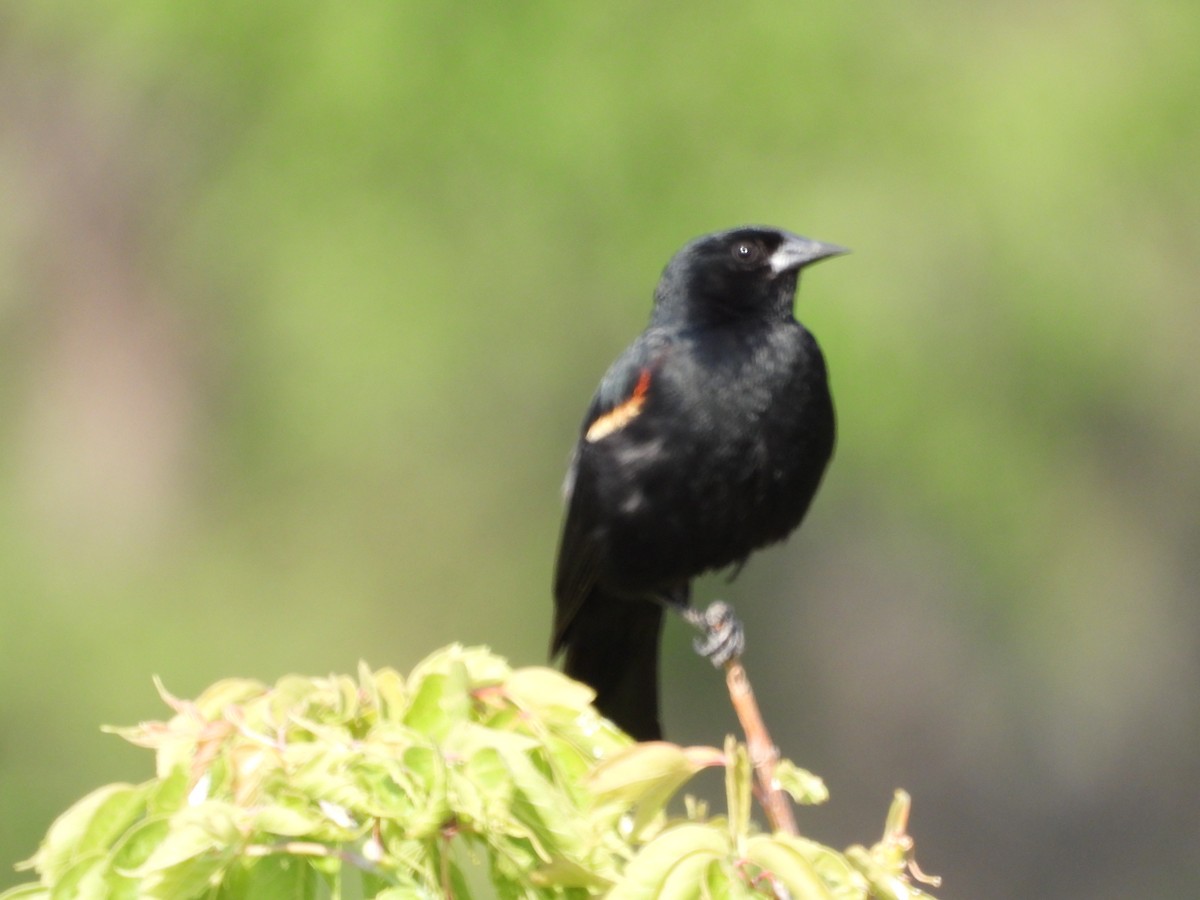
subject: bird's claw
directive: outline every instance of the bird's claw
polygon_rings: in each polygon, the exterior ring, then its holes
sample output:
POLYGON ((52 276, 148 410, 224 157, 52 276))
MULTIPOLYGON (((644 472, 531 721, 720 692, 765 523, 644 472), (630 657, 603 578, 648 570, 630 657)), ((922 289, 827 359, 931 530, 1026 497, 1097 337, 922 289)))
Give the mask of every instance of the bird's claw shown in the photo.
POLYGON ((741 656, 745 646, 744 627, 729 604, 722 601, 715 601, 702 611, 690 608, 685 611, 684 618, 703 634, 693 641, 695 651, 709 660, 716 668, 721 668, 728 662, 741 656))

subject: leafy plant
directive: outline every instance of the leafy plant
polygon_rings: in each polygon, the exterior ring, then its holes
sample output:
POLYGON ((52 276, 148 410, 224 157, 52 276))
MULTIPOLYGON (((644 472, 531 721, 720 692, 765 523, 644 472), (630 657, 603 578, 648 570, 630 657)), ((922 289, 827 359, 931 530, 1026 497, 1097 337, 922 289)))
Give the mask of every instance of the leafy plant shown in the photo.
MULTIPOLYGON (((841 853, 802 837, 761 832, 751 820, 752 776, 746 749, 730 737, 722 749, 633 742, 593 710, 590 690, 547 668, 513 669, 487 649, 452 646, 436 652, 405 677, 390 669, 314 679, 288 675, 271 687, 249 680, 221 680, 193 701, 179 700, 157 685, 174 716, 115 732, 156 752, 156 777, 142 784, 108 784, 79 801, 53 824, 35 855, 20 867, 35 870, 40 880, 0 894, 0 900, 67 897, 232 898, 465 897, 488 887, 503 898, 605 894, 613 898, 696 897, 913 898, 928 896, 912 884, 906 796, 898 793, 882 841, 841 853), (728 809, 714 817, 690 797, 681 816, 669 816, 665 805, 700 769, 724 766, 728 809)), ((820 779, 784 761, 777 780, 800 803, 822 802, 827 795, 820 779)))

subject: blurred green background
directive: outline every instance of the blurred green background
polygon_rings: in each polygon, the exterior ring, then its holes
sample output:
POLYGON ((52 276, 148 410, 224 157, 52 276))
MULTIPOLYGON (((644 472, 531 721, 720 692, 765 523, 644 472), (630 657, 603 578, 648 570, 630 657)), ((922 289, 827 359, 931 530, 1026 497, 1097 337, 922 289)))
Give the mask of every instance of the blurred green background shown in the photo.
MULTIPOLYGON (((1200 876, 1200 486, 1196 448, 1200 438, 1200 8, 1194 1, 982 4, 813 3, 557 4, 60 2, 0 8, 0 888, 60 810, 98 784, 149 777, 150 758, 97 728, 163 716, 150 676, 187 697, 222 676, 351 671, 358 660, 406 669, 444 642, 486 643, 519 665, 544 661, 562 473, 585 406, 604 367, 645 323, 652 286, 669 255, 694 234, 759 221, 853 247, 855 254, 807 273, 798 306, 829 358, 840 419, 839 453, 804 528, 785 546, 758 556, 734 585, 714 580, 699 593, 733 600, 749 629, 748 667, 784 753, 827 777, 832 804, 803 814, 803 829, 833 844, 875 839, 894 786, 912 791, 919 860, 959 898, 1189 896, 1200 876)), ((692 654, 678 622, 666 633, 665 726, 676 741, 717 744, 734 725, 719 676, 692 654)))

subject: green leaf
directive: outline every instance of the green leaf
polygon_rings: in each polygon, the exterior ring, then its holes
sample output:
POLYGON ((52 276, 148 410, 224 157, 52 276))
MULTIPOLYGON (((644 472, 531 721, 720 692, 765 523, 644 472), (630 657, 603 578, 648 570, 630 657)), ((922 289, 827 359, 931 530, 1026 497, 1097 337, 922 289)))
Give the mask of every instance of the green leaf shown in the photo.
POLYGON ((146 804, 145 815, 152 816, 176 812, 184 806, 189 791, 188 774, 184 766, 176 766, 168 775, 160 776, 159 780, 153 783, 149 791, 146 804))
POLYGON ((410 680, 410 687, 415 681, 414 698, 404 719, 406 725, 434 740, 443 739, 454 725, 467 720, 470 714, 472 701, 469 691, 468 671, 464 665, 460 662, 447 665, 445 672, 436 672, 410 680))
POLYGON ((574 715, 588 708, 596 693, 589 687, 571 679, 556 670, 544 667, 528 667, 514 670, 504 682, 504 691, 520 709, 542 712, 564 710, 574 715))
POLYGON ((745 842, 744 856, 747 860, 762 869, 764 874, 786 886, 793 900, 836 900, 833 896, 806 856, 785 842, 768 835, 754 835, 745 842))
POLYGON ((908 821, 911 810, 911 797, 907 792, 898 788, 894 793, 893 801, 890 805, 885 824, 885 839, 893 839, 906 834, 908 821))
POLYGON ((113 792, 97 808, 77 846, 77 852, 85 854, 95 850, 108 850, 125 834, 144 813, 146 808, 146 798, 150 791, 149 784, 135 787, 128 787, 113 792))
POLYGON ((227 709, 232 706, 237 706, 262 695, 268 690, 265 685, 255 680, 238 678, 231 678, 216 682, 204 691, 193 703, 204 720, 215 721, 222 719, 227 709))
POLYGON ((218 894, 218 900, 298 900, 317 896, 319 876, 308 860, 286 854, 274 854, 258 859, 241 861, 230 867, 225 876, 218 894))
POLYGON ((725 781, 728 809, 728 817, 731 831, 735 839, 747 834, 749 828, 752 800, 753 773, 746 747, 730 736, 725 741, 725 781))
POLYGON ((406 831, 411 837, 420 838, 436 835, 450 817, 446 791, 446 771, 443 758, 434 748, 423 746, 414 746, 405 750, 402 758, 404 766, 416 782, 418 803, 409 811, 406 831))
POLYGON ((357 811, 369 816, 392 819, 407 822, 414 809, 423 804, 425 799, 414 779, 404 768, 400 760, 384 760, 369 759, 351 764, 351 773, 354 778, 354 785, 339 791, 331 785, 313 789, 317 796, 326 796, 339 799, 330 802, 337 802, 344 808, 357 811))
POLYGON ((456 666, 466 672, 468 683, 474 686, 503 683, 511 671, 506 661, 485 647, 464 647, 455 643, 433 653, 415 667, 408 681, 409 691, 415 691, 422 680, 432 674, 449 674, 456 666))
POLYGON ((566 888, 576 887, 597 890, 611 886, 611 880, 573 860, 560 857, 533 872, 531 878, 534 884, 545 887, 566 888))
MULTIPOLYGON (((244 843, 235 824, 236 808, 231 804, 219 801, 211 801, 185 810, 168 820, 169 830, 143 862, 127 873, 139 878, 172 867, 210 852, 223 854, 235 852, 244 843)), ((147 828, 158 823, 147 823, 147 828)))
POLYGON ((394 669, 384 668, 372 673, 366 662, 359 662, 358 677, 360 688, 367 697, 368 704, 372 707, 378 719, 385 721, 399 721, 407 710, 409 698, 403 677, 394 669))
POLYGON ((720 866, 719 862, 713 859, 709 853, 702 849, 685 853, 676 860, 667 871, 666 875, 658 889, 657 895, 660 900, 689 900, 700 897, 700 884, 705 881, 705 874, 714 865, 720 866))
POLYGON ((535 751, 540 745, 533 738, 520 734, 489 729, 474 723, 464 723, 454 730, 444 744, 445 751, 451 755, 472 759, 482 751, 491 750, 498 754, 512 786, 506 825, 508 830, 523 834, 532 839, 539 858, 547 863, 559 854, 577 852, 583 844, 581 834, 584 824, 580 820, 579 810, 571 801, 571 797, 558 787, 539 762, 535 763, 535 751))
POLYGON ((360 700, 358 684, 348 676, 336 676, 331 679, 333 688, 338 699, 337 709, 338 721, 344 724, 354 721, 360 715, 360 700))
POLYGON ((212 853, 184 860, 175 865, 148 873, 142 880, 138 896, 147 900, 184 900, 206 896, 219 883, 230 856, 212 853))
POLYGON ((378 693, 379 713, 380 717, 389 721, 400 721, 406 713, 411 700, 403 677, 393 669, 384 669, 375 673, 375 686, 378 693))
POLYGON ((539 860, 547 863, 559 856, 571 856, 581 851, 584 841, 576 810, 566 804, 533 769, 527 762, 517 767, 514 773, 517 788, 514 792, 510 809, 513 818, 512 823, 528 836, 539 860))
POLYGON ((458 816, 469 824, 474 823, 486 830, 501 826, 507 827, 508 814, 515 788, 513 776, 499 751, 493 747, 483 747, 471 755, 464 764, 450 771, 447 788, 453 806, 458 816))
POLYGON ((109 893, 105 878, 109 867, 107 858, 100 852, 77 859, 55 884, 50 894, 51 900, 107 900, 109 893))
POLYGON ((774 782, 798 803, 806 805, 818 805, 826 802, 829 797, 827 787, 821 778, 804 769, 797 767, 789 760, 783 759, 778 762, 774 772, 774 782))
POLYGON ((55 882, 83 855, 90 850, 109 847, 131 826, 145 802, 146 788, 122 783, 117 783, 95 790, 77 802, 52 823, 42 844, 33 857, 20 865, 21 869, 35 868, 47 883, 55 882))
MULTIPOLYGON (((220 874, 245 844, 234 823, 235 808, 230 804, 214 800, 195 807, 190 807, 166 821, 168 830, 139 865, 124 869, 123 874, 141 880, 140 896, 173 900, 192 897, 207 891, 219 881, 220 874)), ((145 846, 130 848, 129 858, 121 860, 127 864, 149 848, 154 835, 149 833, 144 840, 145 846)))
POLYGON ((706 869, 713 860, 730 859, 733 849, 728 833, 721 829, 699 823, 687 823, 666 829, 649 842, 628 865, 618 884, 609 895, 609 900, 638 900, 661 897, 697 896, 706 869))
POLYGON ((729 860, 712 860, 704 874, 701 894, 705 897, 723 900, 748 900, 763 896, 747 883, 739 870, 729 860))
POLYGON ((857 900, 867 893, 868 883, 861 873, 856 870, 845 855, 814 841, 798 836, 778 833, 772 836, 776 842, 792 848, 806 858, 832 895, 840 900, 857 900))
POLYGON ((112 854, 112 865, 115 872, 130 873, 135 871, 149 859, 152 854, 170 833, 170 820, 165 816, 143 821, 125 835, 112 854))
POLYGON ((285 675, 279 679, 275 685, 267 691, 265 697, 266 701, 256 713, 261 713, 263 721, 254 723, 260 727, 277 728, 287 723, 290 718, 307 715, 310 702, 317 698, 326 704, 325 718, 332 718, 336 709, 328 702, 334 698, 317 680, 296 675, 285 675))
POLYGON ((326 824, 324 817, 307 810, 301 810, 282 804, 271 804, 257 808, 253 818, 253 828, 258 832, 285 837, 300 837, 312 834, 326 824))
POLYGON ((637 836, 661 810, 678 789, 703 768, 722 764, 725 757, 714 748, 702 747, 685 748, 667 742, 657 741, 634 745, 606 760, 596 767, 589 780, 590 787, 600 800, 636 809, 632 835, 637 836))
POLYGON ((452 756, 471 756, 483 749, 494 749, 507 759, 518 757, 524 758, 541 747, 541 743, 535 738, 523 733, 492 729, 473 722, 463 722, 445 740, 442 745, 444 751, 452 756))

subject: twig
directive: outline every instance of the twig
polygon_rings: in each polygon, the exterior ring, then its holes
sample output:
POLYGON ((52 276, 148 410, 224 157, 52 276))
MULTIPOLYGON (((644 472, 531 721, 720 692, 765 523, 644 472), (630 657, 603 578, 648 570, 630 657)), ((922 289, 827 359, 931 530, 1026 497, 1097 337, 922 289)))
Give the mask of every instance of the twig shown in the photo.
POLYGON ((724 664, 727 685, 733 706, 746 736, 749 755, 756 777, 755 793, 763 807, 772 830, 797 836, 798 830, 788 798, 775 782, 774 773, 779 757, 778 751, 765 726, 748 677, 739 657, 735 656, 724 664))
POLYGON ((704 612, 689 606, 681 610, 682 618, 702 633, 695 643, 696 651, 724 670, 732 704, 746 736, 749 755, 756 779, 755 793, 766 814, 772 830, 797 835, 798 831, 788 798, 776 783, 775 772, 779 757, 777 749, 770 737, 763 720, 747 675, 741 663, 741 656, 744 645, 744 632, 731 607, 723 601, 714 601, 704 612))

